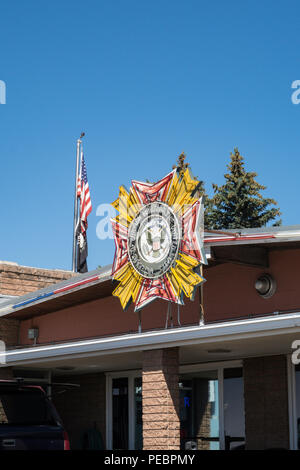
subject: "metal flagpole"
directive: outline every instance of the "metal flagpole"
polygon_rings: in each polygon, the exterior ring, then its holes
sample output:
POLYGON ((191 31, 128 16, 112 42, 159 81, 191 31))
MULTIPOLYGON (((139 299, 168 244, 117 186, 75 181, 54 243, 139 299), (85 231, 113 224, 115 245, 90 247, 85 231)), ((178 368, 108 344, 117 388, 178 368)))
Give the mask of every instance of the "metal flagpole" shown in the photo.
POLYGON ((76 161, 75 182, 74 206, 74 211, 73 232, 73 246, 72 267, 72 271, 76 273, 76 245, 77 247, 76 238, 76 233, 78 217, 78 203, 77 190, 79 171, 80 148, 82 142, 81 138, 86 134, 82 133, 81 133, 80 137, 77 141, 76 161))

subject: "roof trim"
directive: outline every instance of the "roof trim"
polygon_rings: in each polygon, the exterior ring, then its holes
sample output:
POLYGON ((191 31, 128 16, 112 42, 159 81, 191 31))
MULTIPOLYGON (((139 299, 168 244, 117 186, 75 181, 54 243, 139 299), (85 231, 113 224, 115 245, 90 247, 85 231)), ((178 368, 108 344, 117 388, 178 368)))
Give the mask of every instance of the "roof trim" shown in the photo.
POLYGON ((16 297, 0 304, 0 317, 9 315, 10 314, 21 310, 29 306, 42 303, 51 297, 52 299, 58 297, 83 289, 91 285, 103 282, 111 278, 111 265, 86 273, 77 275, 69 279, 19 297, 16 297))
POLYGON ((240 229, 228 231, 228 236, 225 229, 221 234, 205 232, 204 244, 207 246, 225 245, 238 244, 268 243, 300 241, 300 225, 294 225, 296 226, 280 227, 275 227, 251 229, 240 229))

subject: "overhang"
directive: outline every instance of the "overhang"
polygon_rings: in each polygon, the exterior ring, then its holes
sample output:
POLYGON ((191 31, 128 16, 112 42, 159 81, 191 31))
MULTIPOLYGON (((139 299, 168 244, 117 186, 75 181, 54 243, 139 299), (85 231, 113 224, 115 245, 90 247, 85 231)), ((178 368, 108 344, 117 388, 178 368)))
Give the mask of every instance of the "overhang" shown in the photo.
POLYGON ((5 301, 0 304, 0 316, 8 316, 20 320, 36 316, 45 314, 75 305, 112 295, 113 285, 110 274, 111 272, 111 265, 83 274, 76 275, 68 280, 61 282, 16 298, 5 301))
POLYGON ((300 337, 300 312, 292 314, 284 315, 276 315, 255 319, 228 322, 199 326, 168 329, 137 334, 132 334, 81 341, 75 341, 41 346, 39 345, 9 350, 0 357, 2 366, 52 368, 74 364, 78 367, 81 363, 90 365, 94 362, 103 370, 109 370, 109 360, 114 357, 116 368, 123 364, 122 360, 126 358, 127 368, 134 367, 140 360, 142 351, 151 349, 179 347, 182 352, 182 363, 189 363, 199 361, 233 359, 264 354, 287 354, 291 352, 292 342, 300 337))

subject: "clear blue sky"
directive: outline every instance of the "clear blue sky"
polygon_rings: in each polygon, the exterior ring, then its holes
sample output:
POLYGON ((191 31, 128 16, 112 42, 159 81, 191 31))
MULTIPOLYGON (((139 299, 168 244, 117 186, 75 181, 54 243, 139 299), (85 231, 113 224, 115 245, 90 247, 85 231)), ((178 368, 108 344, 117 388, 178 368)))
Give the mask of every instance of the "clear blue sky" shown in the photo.
POLYGON ((3 0, 0 12, 0 77, 7 85, 7 103, 0 106, 1 208, 0 259, 37 267, 71 269, 75 154, 76 141, 81 131, 85 131, 85 156, 93 206, 88 229, 89 269, 111 263, 114 251, 113 240, 101 241, 96 237, 96 226, 100 219, 96 215, 96 206, 116 200, 119 184, 130 186, 131 179, 156 181, 170 171, 179 153, 184 150, 194 174, 205 181, 207 191, 211 195, 211 182, 222 184, 230 153, 236 145, 245 158, 247 171, 257 171, 259 182, 267 186, 265 195, 278 201, 284 225, 300 224, 298 184, 300 171, 300 105, 291 104, 292 82, 300 78, 300 6, 298 1, 249 1, 153 0, 39 1, 3 0))

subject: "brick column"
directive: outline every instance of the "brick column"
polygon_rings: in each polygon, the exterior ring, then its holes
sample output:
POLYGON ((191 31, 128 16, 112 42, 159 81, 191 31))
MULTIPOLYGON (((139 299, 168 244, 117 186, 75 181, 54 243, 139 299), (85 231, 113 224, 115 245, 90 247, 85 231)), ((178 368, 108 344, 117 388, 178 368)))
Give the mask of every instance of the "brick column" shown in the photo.
POLYGON ((170 348, 164 349, 144 351, 143 356, 143 371, 142 394, 143 418, 143 446, 144 450, 180 450, 180 430, 179 407, 179 388, 178 384, 179 376, 179 348, 170 348))
MULTIPOLYGON (((10 347, 18 345, 19 321, 17 320, 6 318, 0 318, 0 340, 5 343, 5 349, 8 349, 10 347)), ((5 364, 0 364, 0 379, 8 379, 13 378, 13 373, 11 367, 5 367, 5 364)))
POLYGON ((253 358, 244 360, 244 388, 245 410, 246 449, 253 450, 258 450, 276 448, 289 449, 289 430, 288 397, 287 370, 286 356, 272 356, 268 357, 253 358))
POLYGON ((0 340, 4 341, 6 345, 6 347, 17 346, 18 344, 18 340, 19 328, 20 322, 17 320, 9 318, 0 318, 0 340))

